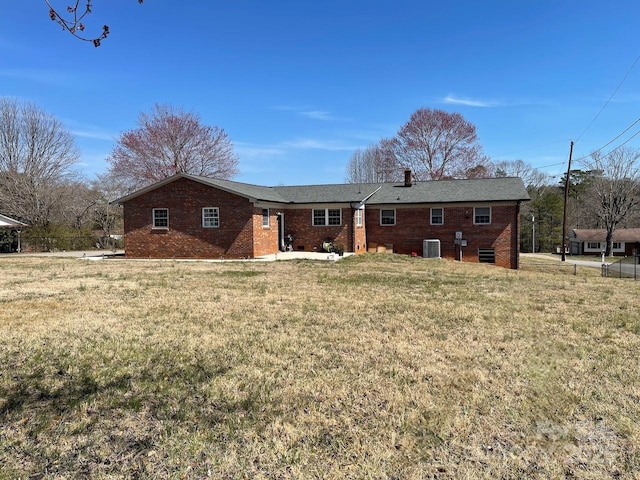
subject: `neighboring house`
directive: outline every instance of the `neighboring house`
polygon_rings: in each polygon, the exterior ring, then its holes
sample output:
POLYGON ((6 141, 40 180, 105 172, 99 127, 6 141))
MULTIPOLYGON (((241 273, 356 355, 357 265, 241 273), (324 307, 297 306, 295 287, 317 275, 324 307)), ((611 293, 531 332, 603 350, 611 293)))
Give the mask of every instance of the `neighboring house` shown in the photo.
POLYGON ((21 230, 28 225, 5 215, 0 214, 0 253, 9 253, 15 251, 21 251, 21 230))
POLYGON ((509 268, 518 268, 520 203, 530 199, 520 178, 434 181, 412 183, 409 171, 404 183, 350 184, 267 187, 183 174, 175 175, 117 200, 124 208, 125 250, 129 258, 210 258, 219 259, 254 258, 284 250, 292 238, 290 249, 302 251, 320 251, 325 239, 331 238, 334 244, 357 254, 365 252, 375 244, 401 254, 423 255, 424 240, 439 240, 441 257, 461 259, 474 262, 483 261, 509 268))
MULTIPOLYGON (((601 255, 606 247, 606 229, 573 229, 569 237, 569 253, 573 255, 601 255)), ((626 256, 640 254, 640 228, 630 228, 628 229, 616 229, 613 234, 612 243, 613 241, 612 250, 613 255, 626 256)))

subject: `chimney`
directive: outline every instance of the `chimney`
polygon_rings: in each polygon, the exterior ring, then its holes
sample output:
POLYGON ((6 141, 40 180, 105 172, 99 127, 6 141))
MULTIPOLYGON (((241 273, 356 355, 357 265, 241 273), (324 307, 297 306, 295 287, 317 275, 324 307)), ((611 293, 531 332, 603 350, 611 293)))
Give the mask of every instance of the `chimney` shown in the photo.
POLYGON ((412 172, 410 168, 405 168, 404 173, 404 186, 407 187, 411 187, 412 185, 412 172))

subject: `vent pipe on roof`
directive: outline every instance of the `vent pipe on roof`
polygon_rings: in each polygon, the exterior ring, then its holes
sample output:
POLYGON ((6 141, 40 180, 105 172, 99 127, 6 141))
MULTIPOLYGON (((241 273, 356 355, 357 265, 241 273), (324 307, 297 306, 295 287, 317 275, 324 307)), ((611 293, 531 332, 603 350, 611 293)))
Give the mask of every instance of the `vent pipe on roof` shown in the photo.
POLYGON ((405 168, 404 173, 404 186, 407 187, 411 187, 412 185, 412 172, 410 168, 405 168))

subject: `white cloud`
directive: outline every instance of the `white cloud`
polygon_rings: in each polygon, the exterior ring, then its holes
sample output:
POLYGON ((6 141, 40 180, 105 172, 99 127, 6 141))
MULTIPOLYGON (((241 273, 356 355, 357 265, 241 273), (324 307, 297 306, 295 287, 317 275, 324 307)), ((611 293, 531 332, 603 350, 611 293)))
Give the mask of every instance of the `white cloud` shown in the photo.
POLYGON ((259 145, 241 142, 234 142, 234 151, 241 158, 260 158, 278 156, 285 154, 284 149, 278 146, 268 145, 259 145))
POLYGON ((73 76, 66 72, 55 70, 31 69, 8 69, 0 69, 0 77, 10 78, 60 86, 66 86, 71 85, 75 82, 73 76))
POLYGON ((333 120, 335 119, 331 116, 330 112, 314 110, 309 110, 311 111, 305 111, 299 112, 299 114, 308 118, 312 119, 326 121, 333 120))
POLYGON ((325 150, 330 151, 351 151, 361 147, 357 146, 351 145, 346 145, 340 142, 310 139, 297 139, 297 140, 281 142, 283 146, 291 148, 301 149, 325 150))
POLYGON ((115 135, 105 132, 94 130, 74 130, 70 131, 74 136, 84 138, 95 140, 101 140, 112 141, 115 139, 115 135))
POLYGON ((322 121, 329 121, 344 120, 334 116, 331 112, 324 110, 313 109, 312 107, 302 106, 292 106, 280 105, 273 107, 273 109, 283 111, 293 112, 293 113, 310 119, 322 121))
POLYGON ((457 97, 451 94, 440 100, 442 103, 456 105, 461 105, 466 106, 483 108, 500 106, 502 104, 500 102, 493 100, 484 100, 467 98, 457 97))

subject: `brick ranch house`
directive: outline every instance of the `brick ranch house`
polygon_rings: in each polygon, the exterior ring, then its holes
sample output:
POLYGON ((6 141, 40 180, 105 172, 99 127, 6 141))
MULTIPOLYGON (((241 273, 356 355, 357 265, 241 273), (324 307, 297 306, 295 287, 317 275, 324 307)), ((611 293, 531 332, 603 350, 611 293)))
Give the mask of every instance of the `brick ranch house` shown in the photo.
MULTIPOLYGON (((606 229, 573 229, 569 236, 569 252, 573 255, 601 255, 602 251, 606 248, 606 229)), ((629 228, 627 229, 618 229, 614 230, 612 241, 612 254, 615 256, 630 256, 640 254, 640 228, 629 228)))
POLYGON ((114 202, 123 205, 126 256, 132 258, 198 258, 229 259, 254 258, 284 250, 288 240, 292 240, 290 248, 299 251, 321 250, 323 241, 328 238, 345 250, 359 254, 381 245, 396 253, 423 255, 424 239, 440 240, 440 256, 472 262, 482 261, 513 269, 518 268, 520 203, 530 199, 520 178, 504 178, 411 182, 411 172, 406 172, 404 183, 344 184, 268 187, 184 174, 177 174, 119 199, 114 202))

